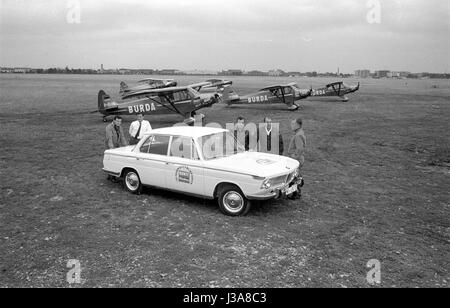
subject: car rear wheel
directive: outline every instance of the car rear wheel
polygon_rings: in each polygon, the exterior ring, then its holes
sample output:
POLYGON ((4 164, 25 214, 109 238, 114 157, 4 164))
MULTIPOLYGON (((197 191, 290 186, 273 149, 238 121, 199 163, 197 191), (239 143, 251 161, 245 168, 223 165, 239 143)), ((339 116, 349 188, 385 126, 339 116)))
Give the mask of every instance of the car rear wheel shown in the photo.
POLYGON ((219 206, 222 212, 227 215, 232 216, 243 216, 247 214, 251 207, 251 205, 249 201, 238 187, 234 185, 225 185, 219 189, 218 194, 218 200, 219 206))
POLYGON ((124 185, 127 190, 131 193, 136 194, 140 194, 142 190, 142 184, 139 176, 137 172, 134 170, 129 169, 125 171, 124 176, 124 185))

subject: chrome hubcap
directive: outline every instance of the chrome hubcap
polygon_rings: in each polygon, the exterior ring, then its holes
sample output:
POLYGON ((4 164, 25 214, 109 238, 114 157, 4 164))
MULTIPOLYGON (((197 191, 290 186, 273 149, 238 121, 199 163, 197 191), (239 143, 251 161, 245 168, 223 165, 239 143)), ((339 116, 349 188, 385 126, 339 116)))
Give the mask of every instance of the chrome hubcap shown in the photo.
POLYGON ((126 184, 129 189, 135 191, 133 190, 137 190, 139 186, 139 179, 137 175, 137 174, 130 172, 132 173, 128 173, 126 177, 126 184))
POLYGON ((238 193, 233 191, 226 193, 223 199, 223 203, 225 207, 229 212, 236 213, 240 212, 243 209, 244 205, 244 200, 242 196, 238 193))

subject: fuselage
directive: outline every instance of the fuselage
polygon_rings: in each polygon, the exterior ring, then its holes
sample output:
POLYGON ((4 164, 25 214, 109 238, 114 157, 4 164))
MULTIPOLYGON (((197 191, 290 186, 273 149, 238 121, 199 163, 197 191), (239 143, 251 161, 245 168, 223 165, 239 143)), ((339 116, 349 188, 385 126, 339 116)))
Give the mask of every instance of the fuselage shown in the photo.
POLYGON ((183 117, 188 117, 192 112, 205 107, 209 107, 217 101, 212 99, 202 98, 194 91, 192 89, 186 88, 173 93, 168 93, 164 95, 145 94, 132 96, 132 97, 118 101, 104 100, 103 104, 104 108, 99 108, 99 112, 105 116, 124 115, 134 115, 140 113, 147 115, 178 114, 183 117))
POLYGON ((228 104, 272 104, 281 103, 291 105, 296 101, 301 100, 307 97, 311 94, 311 90, 303 90, 293 85, 283 86, 276 88, 272 87, 272 88, 263 89, 257 92, 241 96, 240 96, 235 93, 230 94, 227 101, 228 104))

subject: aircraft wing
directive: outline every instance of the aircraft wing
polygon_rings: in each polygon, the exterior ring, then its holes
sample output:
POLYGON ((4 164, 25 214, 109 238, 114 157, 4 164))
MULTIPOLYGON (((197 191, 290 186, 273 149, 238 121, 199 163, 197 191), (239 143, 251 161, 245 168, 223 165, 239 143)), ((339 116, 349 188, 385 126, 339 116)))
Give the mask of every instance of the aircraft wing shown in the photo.
POLYGON ((211 82, 203 82, 201 83, 200 83, 189 85, 189 87, 197 91, 198 93, 202 88, 206 87, 210 87, 212 85, 211 82))
POLYGON ((149 84, 158 83, 168 83, 175 82, 175 80, 173 79, 162 79, 150 78, 146 78, 139 81, 137 82, 142 83, 151 83, 149 84))
POLYGON ((280 85, 272 85, 274 86, 265 87, 267 88, 260 89, 260 91, 272 91, 280 89, 284 86, 280 85))
POLYGON ((194 84, 193 84, 189 86, 199 92, 200 91, 204 88, 204 89, 217 88, 218 90, 222 90, 225 86, 229 86, 232 85, 232 81, 225 80, 219 79, 210 79, 205 82, 194 84))
POLYGON ((280 89, 286 87, 297 86, 297 84, 295 83, 290 83, 288 84, 283 84, 273 85, 262 89, 259 91, 271 91, 280 89))
POLYGON ((211 79, 206 81, 212 84, 211 85, 206 87, 210 88, 208 87, 213 87, 222 88, 226 86, 230 86, 234 83, 232 81, 219 79, 211 79))
POLYGON ((331 83, 326 86, 326 87, 330 87, 342 85, 344 83, 342 82, 333 82, 335 83, 331 83))

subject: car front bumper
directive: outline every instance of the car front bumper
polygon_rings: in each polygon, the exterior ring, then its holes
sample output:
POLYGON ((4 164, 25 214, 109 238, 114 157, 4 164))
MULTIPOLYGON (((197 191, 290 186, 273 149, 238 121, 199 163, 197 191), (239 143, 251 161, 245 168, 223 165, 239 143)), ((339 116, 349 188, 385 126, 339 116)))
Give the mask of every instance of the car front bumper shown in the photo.
POLYGON ((301 178, 294 179, 291 183, 283 185, 283 186, 276 188, 265 190, 258 193, 257 194, 247 195, 247 199, 257 201, 264 201, 274 199, 281 199, 286 198, 292 195, 294 193, 287 195, 286 193, 287 189, 295 185, 299 187, 303 187, 304 186, 304 182, 303 178, 299 177, 301 178))

